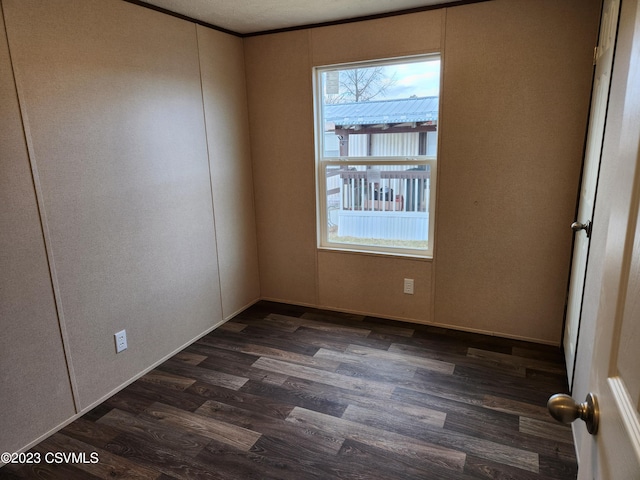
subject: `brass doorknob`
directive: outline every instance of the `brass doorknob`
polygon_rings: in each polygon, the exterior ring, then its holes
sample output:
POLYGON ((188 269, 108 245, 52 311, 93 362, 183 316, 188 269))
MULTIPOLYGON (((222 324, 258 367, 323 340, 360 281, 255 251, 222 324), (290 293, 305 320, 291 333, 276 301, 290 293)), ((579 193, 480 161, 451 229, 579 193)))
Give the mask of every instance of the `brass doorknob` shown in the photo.
POLYGON ((597 399, 593 393, 589 393, 586 398, 585 402, 578 404, 569 395, 563 394, 556 394, 550 397, 547 404, 551 416, 563 423, 568 424, 579 418, 585 421, 588 432, 593 435, 597 434, 599 419, 599 411, 597 399))

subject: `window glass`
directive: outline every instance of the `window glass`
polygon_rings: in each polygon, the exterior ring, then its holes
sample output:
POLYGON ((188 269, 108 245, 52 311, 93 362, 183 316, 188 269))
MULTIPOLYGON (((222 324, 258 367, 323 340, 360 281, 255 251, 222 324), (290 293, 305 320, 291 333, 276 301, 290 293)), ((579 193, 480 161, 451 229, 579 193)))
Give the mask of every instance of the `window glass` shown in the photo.
POLYGON ((319 247, 332 248, 425 256, 432 256, 438 118, 440 65, 439 56, 422 57, 316 68, 316 130, 318 177, 319 247))

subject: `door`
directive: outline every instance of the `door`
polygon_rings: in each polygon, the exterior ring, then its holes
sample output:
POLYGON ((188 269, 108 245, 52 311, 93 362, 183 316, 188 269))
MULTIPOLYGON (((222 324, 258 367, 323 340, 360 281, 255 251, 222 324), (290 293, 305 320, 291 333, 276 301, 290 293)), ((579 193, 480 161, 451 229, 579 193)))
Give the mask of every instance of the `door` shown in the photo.
POLYGON ((590 236, 603 140, 616 35, 620 0, 605 0, 603 5, 599 39, 594 59, 596 63, 588 133, 578 211, 576 222, 572 227, 575 231, 574 238, 574 249, 563 343, 570 389, 572 387, 586 270, 590 236))
POLYGON ((607 232, 603 250, 603 266, 597 308, 593 357, 591 365, 578 365, 590 369, 589 389, 598 397, 600 412, 600 426, 596 436, 589 437, 585 435, 578 439, 580 464, 578 478, 582 480, 640 480, 640 152, 640 0, 623 0, 620 21, 620 35, 616 49, 613 88, 624 92, 619 108, 612 112, 622 120, 616 129, 608 129, 606 135, 616 141, 608 142, 603 159, 603 170, 607 172, 607 187, 602 191, 608 214, 608 224, 594 227, 607 232))

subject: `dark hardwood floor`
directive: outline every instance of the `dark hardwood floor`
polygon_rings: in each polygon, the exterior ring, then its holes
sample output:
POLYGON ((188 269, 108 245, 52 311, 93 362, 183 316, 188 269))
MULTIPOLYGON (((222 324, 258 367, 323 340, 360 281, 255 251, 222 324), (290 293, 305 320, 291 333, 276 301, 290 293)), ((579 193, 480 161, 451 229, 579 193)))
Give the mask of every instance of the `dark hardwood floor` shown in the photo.
POLYGON ((265 302, 260 302, 191 346, 31 450, 35 453, 73 452, 98 455, 98 463, 9 465, 0 469, 1 478, 91 479, 95 478, 206 479, 504 479, 531 480, 575 478, 577 469, 570 429, 553 421, 545 409, 549 395, 568 390, 563 360, 558 348, 425 326, 265 302))

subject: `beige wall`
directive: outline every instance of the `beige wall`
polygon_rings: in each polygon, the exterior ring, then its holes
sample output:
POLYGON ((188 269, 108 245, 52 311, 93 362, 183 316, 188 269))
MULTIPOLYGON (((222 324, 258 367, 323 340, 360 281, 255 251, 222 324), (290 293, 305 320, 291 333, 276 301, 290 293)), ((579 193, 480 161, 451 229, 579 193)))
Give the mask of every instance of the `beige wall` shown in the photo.
POLYGON ((312 66, 327 65, 344 62, 357 61, 436 52, 440 50, 446 9, 441 9, 409 15, 405 15, 343 25, 328 26, 309 30, 312 66))
POLYGON ((199 29, 194 24, 117 0, 70 0, 42 1, 2 0, 16 85, 14 89, 6 46, 2 47, 2 195, 11 199, 2 203, 2 324, 12 335, 12 344, 0 352, 2 364, 2 403, 12 406, 2 412, 0 451, 16 451, 99 401, 257 299, 259 291, 244 78, 241 39, 199 29), (129 348, 116 356, 113 333, 126 328, 129 348), (76 410, 72 401, 70 383, 75 387, 76 410), (23 116, 17 114, 16 87, 23 116), (67 334, 63 350, 60 329, 67 334), (26 415, 31 421, 27 429, 22 423, 26 415), (34 172, 35 186, 31 183, 30 165, 34 172), (66 373, 65 354, 72 374, 66 373), (45 257, 43 230, 49 255, 45 257))
POLYGON ((383 19, 245 39, 245 51, 255 183, 262 295, 268 298, 448 326, 556 344, 560 342, 571 242, 570 225, 575 207, 591 82, 591 55, 597 32, 599 1, 494 1, 383 19), (435 259, 427 261, 316 250, 314 161, 311 66, 441 51, 444 69, 442 91, 435 259), (402 294, 402 278, 416 279, 416 296, 402 294))
POLYGON ((197 30, 208 146, 214 207, 216 235, 221 282, 223 317, 228 319, 261 297, 258 272, 258 257, 253 192, 253 179, 249 143, 249 130, 245 78, 243 44, 242 39, 199 26, 197 30))
POLYGON ((27 439, 33 439, 54 428, 75 412, 49 273, 43 237, 33 185, 16 92, 12 74, 2 15, 0 10, 0 330, 0 432, 0 451, 14 451, 23 446, 27 439), (39 402, 46 398, 46 408, 39 402))
POLYGON ((447 10, 445 58, 436 242, 435 317, 439 323, 556 343, 560 342, 569 267, 572 233, 570 228, 575 210, 591 85, 593 47, 597 38, 599 1, 566 2, 521 0, 485 2, 447 10))
POLYGON ((370 313, 384 317, 426 322, 431 321, 432 295, 432 262, 400 257, 391 259, 383 256, 359 253, 320 251, 318 255, 318 277, 321 288, 319 292, 319 305, 349 311, 370 313), (390 286, 402 286, 405 278, 414 278, 414 295, 406 295, 401 292, 390 292, 390 286))
POLYGON ((379 55, 386 56, 413 54, 439 50, 444 11, 434 11, 413 15, 340 26, 335 26, 244 39, 250 118, 250 125, 260 266, 261 290, 263 298, 324 307, 368 312, 397 318, 429 320, 431 308, 431 276, 429 263, 363 255, 352 256, 328 251, 318 253, 316 249, 314 143, 313 135, 312 80, 311 69, 314 65, 375 58, 379 55), (387 285, 376 285, 370 274, 372 269, 382 272, 393 272, 394 279, 412 275, 417 279, 421 295, 408 299, 401 290, 390 292, 387 285), (381 302, 370 302, 371 288, 382 290, 381 302), (348 270, 344 261, 354 266, 354 270, 348 270), (400 269, 399 265, 411 266, 406 270, 400 269), (396 31, 402 31, 404 36, 398 36, 396 31))
POLYGON ((317 275, 315 241, 314 144, 312 124, 312 94, 309 52, 309 35, 306 30, 245 39, 245 55, 256 212, 256 227, 258 240, 261 294, 263 298, 313 305, 317 304, 317 275))

